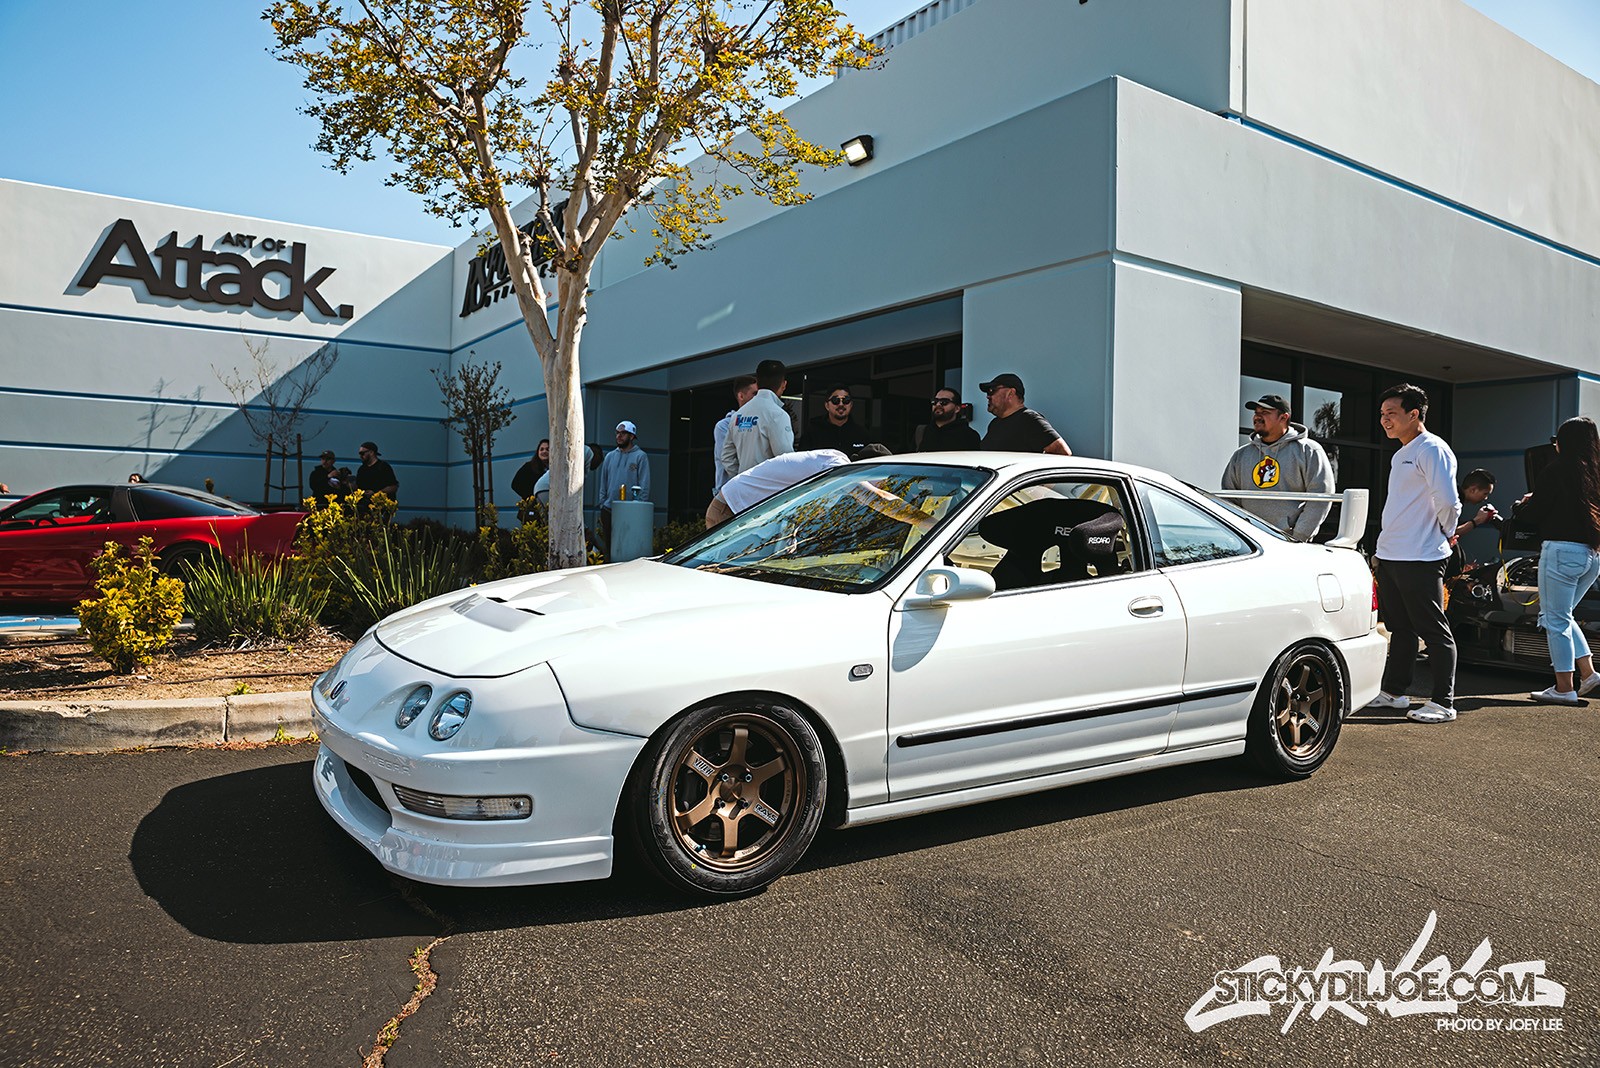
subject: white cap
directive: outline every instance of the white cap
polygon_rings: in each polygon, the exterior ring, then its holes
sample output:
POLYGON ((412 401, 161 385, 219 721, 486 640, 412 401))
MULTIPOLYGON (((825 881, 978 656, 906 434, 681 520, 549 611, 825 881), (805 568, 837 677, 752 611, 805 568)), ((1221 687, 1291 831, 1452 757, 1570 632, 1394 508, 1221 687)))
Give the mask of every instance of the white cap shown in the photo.
POLYGON ((616 430, 620 432, 625 432, 637 437, 637 426, 631 421, 625 420, 617 423, 616 430))

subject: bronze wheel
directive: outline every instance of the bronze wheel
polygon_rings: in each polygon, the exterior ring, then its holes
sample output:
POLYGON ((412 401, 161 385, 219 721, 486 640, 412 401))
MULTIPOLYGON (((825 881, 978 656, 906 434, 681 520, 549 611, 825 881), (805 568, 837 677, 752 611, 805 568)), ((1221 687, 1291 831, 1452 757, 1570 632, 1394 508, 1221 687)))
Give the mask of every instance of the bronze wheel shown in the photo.
POLYGON ((1341 725, 1345 699, 1345 685, 1341 663, 1324 645, 1305 641, 1282 655, 1265 681, 1251 719, 1247 751, 1259 767, 1271 774, 1295 778, 1307 776, 1332 753, 1341 725))
POLYGON ((799 859, 819 828, 826 791, 826 767, 817 733, 805 719, 787 707, 760 701, 703 708, 675 721, 652 743, 640 783, 639 841, 648 860, 665 879, 683 888, 715 896, 753 892, 778 877, 799 859))

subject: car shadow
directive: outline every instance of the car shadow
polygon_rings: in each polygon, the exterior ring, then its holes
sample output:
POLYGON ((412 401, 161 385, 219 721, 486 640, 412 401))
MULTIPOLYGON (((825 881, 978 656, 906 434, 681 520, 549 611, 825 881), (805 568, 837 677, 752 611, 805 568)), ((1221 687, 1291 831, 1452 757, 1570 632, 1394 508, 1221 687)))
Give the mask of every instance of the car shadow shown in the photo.
MULTIPOLYGON (((229 943, 268 944, 358 940, 561 924, 713 908, 717 903, 680 896, 628 863, 606 882, 507 888, 456 888, 427 885, 391 875, 325 815, 311 788, 312 762, 301 761, 220 776, 172 788, 140 823, 131 841, 130 862, 141 889, 170 917, 194 935, 229 943)), ((1267 785, 1235 761, 1162 770, 822 835, 796 870, 815 871, 1196 795, 1267 785)))

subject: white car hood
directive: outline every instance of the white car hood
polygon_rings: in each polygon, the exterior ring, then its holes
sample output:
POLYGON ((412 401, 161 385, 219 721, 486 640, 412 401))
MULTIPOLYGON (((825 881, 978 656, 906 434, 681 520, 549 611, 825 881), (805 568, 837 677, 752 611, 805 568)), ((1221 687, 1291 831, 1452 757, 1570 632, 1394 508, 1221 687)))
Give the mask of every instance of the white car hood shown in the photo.
POLYGON ((627 563, 506 579, 446 595, 392 616, 378 625, 375 637, 388 650, 427 669, 458 678, 496 678, 516 673, 597 640, 613 640, 634 631, 657 629, 666 614, 684 616, 710 609, 744 606, 765 612, 794 598, 816 597, 816 592, 640 560, 627 563))

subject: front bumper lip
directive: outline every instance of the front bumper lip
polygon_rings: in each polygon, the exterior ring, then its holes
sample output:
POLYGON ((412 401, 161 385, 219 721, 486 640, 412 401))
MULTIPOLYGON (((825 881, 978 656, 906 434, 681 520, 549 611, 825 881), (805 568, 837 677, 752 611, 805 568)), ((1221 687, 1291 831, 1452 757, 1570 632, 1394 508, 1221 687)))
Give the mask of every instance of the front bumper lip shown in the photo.
POLYGON ((346 762, 324 744, 319 750, 313 777, 319 799, 332 818, 390 872, 423 882, 444 885, 471 886, 521 885, 607 878, 613 865, 613 840, 611 835, 516 843, 475 843, 430 839, 392 825, 389 814, 376 806, 354 786, 346 762))
POLYGON ((466 886, 524 885, 607 878, 612 871, 614 843, 610 831, 622 784, 646 739, 588 731, 570 724, 560 737, 538 747, 448 752, 423 757, 403 754, 389 740, 370 732, 351 733, 330 717, 321 693, 312 693, 313 719, 321 744, 312 775, 318 798, 335 822, 391 872, 422 882, 466 886), (459 795, 526 793, 534 799, 531 817, 515 821, 460 821, 406 811, 392 795, 392 783, 459 795), (373 778, 386 805, 378 805, 355 785, 352 767, 373 778))

